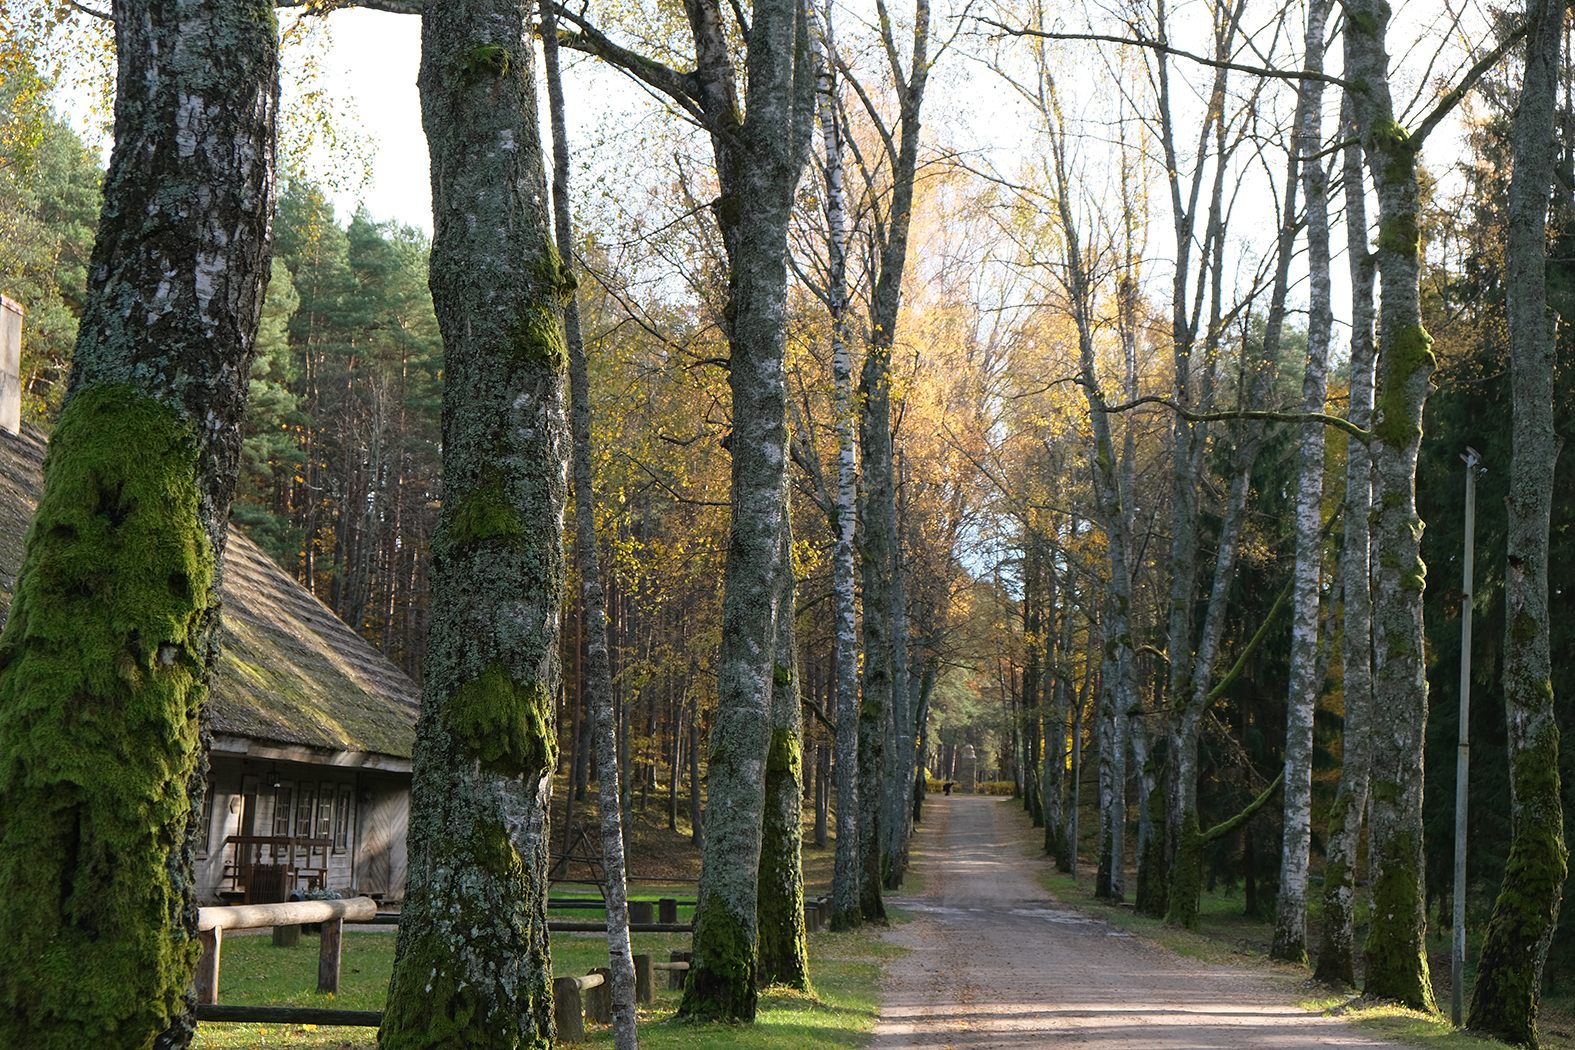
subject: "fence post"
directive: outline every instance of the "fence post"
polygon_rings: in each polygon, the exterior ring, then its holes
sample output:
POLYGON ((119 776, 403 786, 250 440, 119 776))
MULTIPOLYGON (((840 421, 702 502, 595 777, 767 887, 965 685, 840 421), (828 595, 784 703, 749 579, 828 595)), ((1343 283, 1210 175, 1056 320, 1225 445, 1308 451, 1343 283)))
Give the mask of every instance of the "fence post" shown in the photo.
POLYGON ((216 1004, 218 1000, 220 965, 223 929, 219 927, 199 931, 198 939, 202 949, 194 980, 198 1004, 209 1005, 216 1004))
POLYGON ((634 954, 633 959, 635 974, 636 1003, 647 1004, 651 1003, 654 997, 654 988, 653 975, 651 967, 651 958, 649 954, 634 954))
POLYGON ((654 922, 654 904, 649 901, 638 901, 630 900, 628 904, 628 912, 630 924, 649 924, 654 922))
MULTIPOLYGON (((670 970, 668 973, 670 990, 680 990, 684 988, 688 972, 684 970, 670 970)), ((692 951, 675 949, 670 951, 670 962, 692 962, 692 951)))
POLYGON ((554 1000, 554 1018, 558 1039, 563 1042, 579 1042, 585 1037, 582 1000, 577 977, 559 977, 554 979, 552 985, 554 1000))
POLYGON ((341 954, 343 922, 340 917, 320 923, 320 951, 318 981, 318 992, 324 994, 337 994, 339 990, 341 969, 341 954))
POLYGON ((658 903, 658 912, 659 922, 666 924, 676 924, 678 920, 678 904, 676 898, 659 898, 658 903))
POLYGON ((600 967, 588 971, 594 975, 600 975, 603 979, 599 985, 587 990, 583 999, 585 1015, 591 1020, 604 1024, 610 1024, 612 1020, 610 985, 610 968, 600 967))

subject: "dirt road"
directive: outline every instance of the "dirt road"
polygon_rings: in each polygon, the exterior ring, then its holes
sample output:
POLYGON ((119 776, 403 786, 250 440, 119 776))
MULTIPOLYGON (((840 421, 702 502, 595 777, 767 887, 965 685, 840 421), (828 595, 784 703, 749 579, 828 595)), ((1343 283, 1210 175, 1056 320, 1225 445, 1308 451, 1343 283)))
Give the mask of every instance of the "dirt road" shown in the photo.
POLYGON ((1089 915, 1055 905, 1038 885, 1012 800, 955 796, 927 801, 925 826, 915 845, 915 865, 925 884, 924 895, 894 898, 892 903, 914 914, 916 920, 893 929, 888 938, 914 951, 888 968, 874 1046, 883 1050, 969 1050, 1088 1046, 1108 1050, 1301 1050, 1318 1047, 1384 1048, 1395 1045, 1365 1035, 1338 1020, 1308 1014, 1294 1006, 1294 990, 1287 981, 1245 968, 1210 965, 1181 958, 1089 915))

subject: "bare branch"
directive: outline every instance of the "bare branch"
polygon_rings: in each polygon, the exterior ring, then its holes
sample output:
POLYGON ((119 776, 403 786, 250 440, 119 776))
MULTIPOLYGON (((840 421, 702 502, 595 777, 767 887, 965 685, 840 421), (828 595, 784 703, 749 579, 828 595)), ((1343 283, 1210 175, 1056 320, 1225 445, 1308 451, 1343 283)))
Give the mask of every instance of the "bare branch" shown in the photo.
POLYGON ((1138 37, 1128 37, 1090 32, 1084 33, 1068 33, 1011 26, 979 15, 975 20, 1009 35, 1031 37, 1059 41, 1100 42, 1147 49, 1166 55, 1183 59, 1213 68, 1240 72, 1266 78, 1294 81, 1315 80, 1344 87, 1354 86, 1342 78, 1329 74, 1303 70, 1283 70, 1213 58, 1173 46, 1165 42, 1138 37))
POLYGON ((1373 434, 1344 418, 1324 413, 1243 409, 1209 412, 1195 412, 1185 409, 1171 399, 1157 395, 1147 395, 1122 404, 1106 406, 1104 410, 1110 413, 1125 412, 1144 405, 1155 404, 1168 408, 1190 422, 1208 422, 1232 420, 1257 420, 1296 423, 1319 423, 1339 429, 1358 441, 1369 444, 1373 434))

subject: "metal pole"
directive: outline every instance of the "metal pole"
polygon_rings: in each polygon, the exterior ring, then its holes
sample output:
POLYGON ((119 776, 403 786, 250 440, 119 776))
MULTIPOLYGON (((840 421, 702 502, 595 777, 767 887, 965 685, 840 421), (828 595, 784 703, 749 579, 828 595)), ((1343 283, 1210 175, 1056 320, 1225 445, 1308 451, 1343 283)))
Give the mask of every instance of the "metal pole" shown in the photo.
POLYGON ((1469 739, 1470 685, 1474 576, 1475 481, 1481 455, 1469 446, 1461 458, 1466 464, 1464 525, 1463 594, 1461 613, 1461 636, 1456 789, 1451 969, 1452 1021, 1457 1027, 1463 1024, 1465 933, 1467 811, 1470 745, 1469 739))

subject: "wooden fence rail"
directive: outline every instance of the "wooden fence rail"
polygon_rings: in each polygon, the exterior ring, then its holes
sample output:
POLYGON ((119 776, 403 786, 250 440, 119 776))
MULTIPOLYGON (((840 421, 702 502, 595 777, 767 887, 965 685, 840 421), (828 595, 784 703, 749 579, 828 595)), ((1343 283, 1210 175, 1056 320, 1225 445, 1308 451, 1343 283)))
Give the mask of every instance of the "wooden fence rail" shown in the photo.
POLYGON ((224 930, 267 928, 315 923, 321 925, 318 983, 318 993, 337 994, 340 982, 342 934, 344 921, 361 922, 372 920, 377 914, 377 903, 367 896, 342 900, 307 901, 201 908, 198 912, 198 935, 202 951, 195 978, 198 1005, 210 1006, 218 1004, 219 982, 224 930))

